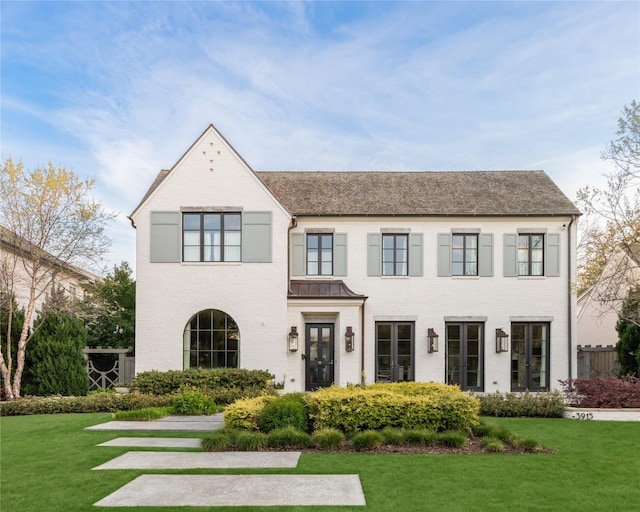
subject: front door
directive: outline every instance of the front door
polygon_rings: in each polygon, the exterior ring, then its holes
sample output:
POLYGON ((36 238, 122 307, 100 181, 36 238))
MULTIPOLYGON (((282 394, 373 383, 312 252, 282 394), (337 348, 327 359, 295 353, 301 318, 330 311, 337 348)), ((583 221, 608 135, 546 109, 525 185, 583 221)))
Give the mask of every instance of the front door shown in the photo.
POLYGON ((306 343, 305 388, 308 392, 323 387, 331 386, 334 382, 334 324, 308 323, 306 327, 305 339, 306 343))

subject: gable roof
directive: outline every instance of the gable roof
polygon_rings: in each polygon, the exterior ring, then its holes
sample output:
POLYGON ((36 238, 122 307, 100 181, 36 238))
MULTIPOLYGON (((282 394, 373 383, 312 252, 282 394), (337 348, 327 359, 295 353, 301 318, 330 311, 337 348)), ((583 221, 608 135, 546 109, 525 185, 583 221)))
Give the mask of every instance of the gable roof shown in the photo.
POLYGON ((295 215, 389 215, 514 216, 580 215, 579 211, 560 190, 544 171, 446 171, 442 172, 260 172, 256 173, 287 209, 295 215))

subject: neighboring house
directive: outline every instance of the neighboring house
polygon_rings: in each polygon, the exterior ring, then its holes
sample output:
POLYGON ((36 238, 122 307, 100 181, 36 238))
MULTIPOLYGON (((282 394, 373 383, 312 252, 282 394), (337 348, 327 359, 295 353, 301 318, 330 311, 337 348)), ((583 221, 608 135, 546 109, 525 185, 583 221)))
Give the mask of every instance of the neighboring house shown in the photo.
POLYGON ((628 249, 622 249, 610 258, 598 281, 577 298, 578 361, 578 378, 603 377, 616 375, 619 370, 618 356, 615 348, 618 342, 618 336, 616 325, 631 284, 640 282, 640 246, 636 245, 628 249))
POLYGON ((136 371, 223 367, 268 369, 290 391, 377 381, 432 381, 458 384, 464 389, 489 392, 551 389, 576 372, 576 299, 570 288, 576 277, 576 221, 580 213, 543 171, 411 172, 254 172, 214 127, 210 125, 169 171, 161 171, 130 218, 137 231, 136 371))
MULTIPOLYGON (((12 289, 19 306, 25 307, 29 301, 29 295, 32 282, 30 275, 30 269, 32 246, 26 241, 7 228, 0 226, 0 286, 6 289, 8 285, 5 281, 5 277, 10 276, 14 282, 8 284, 12 289)), ((54 256, 44 252, 43 257, 48 275, 39 280, 36 290, 35 313, 32 318, 33 322, 51 290, 52 284, 63 288, 70 299, 75 300, 83 300, 85 288, 99 279, 95 274, 57 260, 54 256)))

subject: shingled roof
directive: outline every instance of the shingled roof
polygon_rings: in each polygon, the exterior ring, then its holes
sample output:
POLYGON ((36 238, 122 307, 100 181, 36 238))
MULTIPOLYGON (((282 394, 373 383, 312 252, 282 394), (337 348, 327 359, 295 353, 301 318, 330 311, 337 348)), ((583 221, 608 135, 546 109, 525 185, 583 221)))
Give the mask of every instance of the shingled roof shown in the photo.
POLYGON ((292 213, 299 216, 354 215, 386 215, 511 216, 579 215, 580 213, 570 200, 566 197, 544 171, 452 171, 448 172, 255 172, 282 204, 292 213))

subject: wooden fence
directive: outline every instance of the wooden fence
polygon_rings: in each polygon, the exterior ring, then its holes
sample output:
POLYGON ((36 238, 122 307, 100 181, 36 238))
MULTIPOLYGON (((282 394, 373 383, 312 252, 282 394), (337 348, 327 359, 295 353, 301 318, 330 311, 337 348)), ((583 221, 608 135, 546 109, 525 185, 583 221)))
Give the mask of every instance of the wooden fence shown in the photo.
POLYGON ((619 369, 619 363, 616 348, 615 346, 602 346, 598 345, 594 347, 589 345, 583 346, 578 345, 577 368, 578 378, 592 378, 617 376, 619 369))

